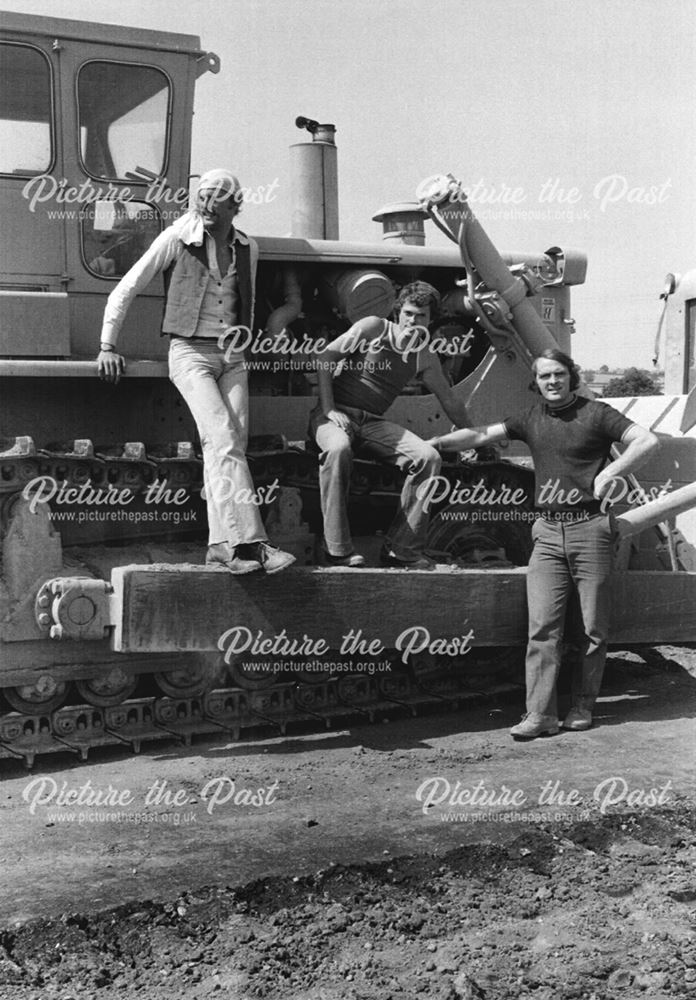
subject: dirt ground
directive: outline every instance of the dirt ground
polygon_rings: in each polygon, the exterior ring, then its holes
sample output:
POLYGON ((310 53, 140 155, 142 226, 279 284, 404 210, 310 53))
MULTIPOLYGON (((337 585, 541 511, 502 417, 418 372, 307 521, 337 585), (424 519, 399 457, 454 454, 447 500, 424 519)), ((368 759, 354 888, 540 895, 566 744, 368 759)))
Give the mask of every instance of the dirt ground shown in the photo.
POLYGON ((81 765, 69 756, 39 757, 33 772, 0 760, 0 855, 4 882, 0 931, 0 1000, 81 1000, 86 997, 167 1000, 278 998, 282 1000, 517 1000, 601 1000, 685 998, 696 996, 696 787, 695 756, 696 652, 691 648, 612 652, 593 730, 515 744, 507 733, 522 711, 520 697, 492 699, 465 710, 236 743, 199 739, 188 749, 170 742, 147 743, 138 757, 102 748, 81 765))

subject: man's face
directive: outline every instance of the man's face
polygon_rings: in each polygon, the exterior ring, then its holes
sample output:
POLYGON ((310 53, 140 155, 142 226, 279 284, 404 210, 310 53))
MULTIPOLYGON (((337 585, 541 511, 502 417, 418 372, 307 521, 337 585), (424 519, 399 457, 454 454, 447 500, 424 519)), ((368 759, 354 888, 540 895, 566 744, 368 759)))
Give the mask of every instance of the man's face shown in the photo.
POLYGON ((396 345, 398 350, 408 346, 413 350, 416 344, 424 340, 430 319, 430 306, 420 306, 408 300, 400 307, 397 326, 396 345))
POLYGON ((227 233, 239 208, 235 194, 222 189, 218 186, 201 189, 196 194, 196 206, 202 217, 204 228, 210 231, 227 233))
POLYGON ((404 330, 416 327, 428 327, 430 320, 430 306, 420 306, 410 301, 406 301, 402 306, 399 313, 398 324, 400 330, 404 330))
POLYGON ((570 387, 570 372, 566 367, 558 362, 542 358, 535 361, 535 381, 543 398, 552 406, 562 405, 570 399, 572 395, 570 387))

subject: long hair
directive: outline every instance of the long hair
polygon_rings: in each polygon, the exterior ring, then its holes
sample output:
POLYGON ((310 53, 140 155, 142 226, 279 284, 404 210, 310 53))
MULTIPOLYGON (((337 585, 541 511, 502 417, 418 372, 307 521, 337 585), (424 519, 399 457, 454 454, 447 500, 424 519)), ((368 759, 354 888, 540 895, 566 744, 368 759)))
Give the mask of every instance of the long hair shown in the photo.
MULTIPOLYGON (((576 390, 580 384, 580 370, 569 355, 557 348, 548 348, 535 357, 532 366, 532 370, 535 376, 537 372, 537 361, 544 359, 555 362, 566 368, 570 375, 570 390, 576 390)), ((530 386, 536 391, 540 391, 539 390, 535 379, 530 386)))

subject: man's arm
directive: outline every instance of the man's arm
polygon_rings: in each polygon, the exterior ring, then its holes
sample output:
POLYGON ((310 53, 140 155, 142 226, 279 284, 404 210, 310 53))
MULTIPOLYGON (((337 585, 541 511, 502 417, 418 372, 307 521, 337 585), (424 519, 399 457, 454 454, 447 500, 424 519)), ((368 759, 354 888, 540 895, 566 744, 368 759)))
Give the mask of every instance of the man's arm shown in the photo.
POLYGON ((627 446, 620 456, 603 469, 595 478, 593 489, 596 498, 600 500, 609 488, 612 480, 624 474, 630 473, 645 463, 649 456, 659 449, 660 445, 659 440, 653 432, 633 423, 624 433, 621 440, 627 446))
POLYGON ((466 426, 469 422, 469 418, 465 403, 448 383, 443 372, 439 358, 435 355, 427 358, 421 373, 423 382, 426 388, 435 395, 443 407, 447 415, 456 426, 466 426))
POLYGON ((333 367, 339 362, 358 349, 359 345, 376 339, 384 330, 384 321, 378 317, 368 317, 355 323, 350 329, 333 340, 324 350, 315 352, 318 391, 321 411, 327 419, 343 430, 348 430, 349 418, 341 411, 336 409, 333 394, 333 367))
POLYGON ((434 447, 446 450, 466 450, 496 443, 508 438, 506 427, 503 422, 482 427, 466 428, 460 429, 445 435, 428 439, 426 443, 434 447))
MULTIPOLYGON (((448 434, 429 439, 426 443, 438 449, 463 451, 508 440, 507 426, 501 422, 487 426, 471 427, 464 426, 448 434)), ((469 418, 465 404, 456 394, 445 378, 439 358, 431 355, 427 360, 422 371, 423 382, 436 396, 454 424, 465 425, 469 423, 469 418)))
POLYGON ((159 273, 167 268, 175 258, 178 250, 179 238, 170 228, 160 234, 142 256, 130 269, 114 288, 108 298, 105 310, 100 340, 101 349, 98 358, 98 375, 106 381, 117 383, 125 370, 125 359, 115 351, 118 336, 132 301, 153 279, 159 273))

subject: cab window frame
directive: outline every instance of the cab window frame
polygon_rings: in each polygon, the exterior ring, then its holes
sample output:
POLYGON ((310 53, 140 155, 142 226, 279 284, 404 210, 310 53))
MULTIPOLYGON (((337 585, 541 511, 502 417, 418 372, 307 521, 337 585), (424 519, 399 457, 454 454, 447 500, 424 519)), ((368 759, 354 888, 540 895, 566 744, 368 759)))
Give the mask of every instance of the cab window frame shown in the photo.
MULTIPOLYGON (((120 281, 129 268, 145 253, 154 240, 165 230, 164 217, 160 208, 157 204, 137 197, 138 192, 133 192, 135 196, 128 200, 140 206, 145 206, 155 214, 158 225, 158 231, 148 245, 139 253, 126 270, 112 275, 100 273, 91 267, 85 252, 85 212, 81 212, 79 231, 79 249, 82 266, 90 276, 102 280, 116 282, 120 281)), ((112 200, 110 199, 96 199, 100 200, 112 200)))
POLYGON ((145 178, 100 174, 93 172, 84 158, 82 148, 82 123, 80 93, 80 77, 86 67, 96 64, 102 64, 151 70, 160 74, 166 80, 167 98, 166 109, 163 118, 165 128, 164 133, 162 162, 157 171, 156 177, 165 177, 171 156, 171 146, 172 132, 171 128, 174 93, 174 87, 172 77, 165 69, 152 63, 101 57, 91 57, 80 64, 76 69, 74 82, 75 92, 75 99, 77 158, 80 169, 92 180, 127 186, 134 183, 147 183, 145 178))
MULTIPOLYGON (((53 64, 47 52, 39 46, 30 42, 1 39, 0 46, 7 47, 28 49, 40 55, 48 69, 48 87, 49 109, 48 131, 50 148, 48 164, 40 169, 32 170, 24 170, 20 168, 8 171, 0 169, 0 176, 9 178, 26 179, 52 174, 56 168, 58 153, 55 90, 55 77, 53 64)), ((2 121, 20 121, 23 119, 11 119, 7 118, 2 121)))

